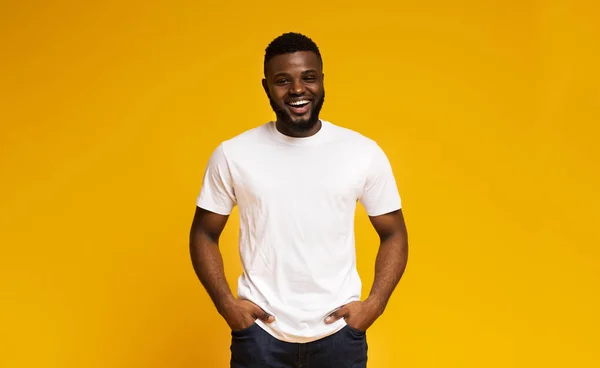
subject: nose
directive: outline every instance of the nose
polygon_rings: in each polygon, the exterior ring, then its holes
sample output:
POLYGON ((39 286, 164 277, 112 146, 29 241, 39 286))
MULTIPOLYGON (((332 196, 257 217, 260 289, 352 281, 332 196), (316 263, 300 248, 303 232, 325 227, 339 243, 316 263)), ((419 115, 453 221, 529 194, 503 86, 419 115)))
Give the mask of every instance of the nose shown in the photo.
POLYGON ((293 80, 291 84, 290 82, 290 88, 289 93, 293 95, 296 95, 303 94, 305 90, 305 87, 301 80, 293 80))

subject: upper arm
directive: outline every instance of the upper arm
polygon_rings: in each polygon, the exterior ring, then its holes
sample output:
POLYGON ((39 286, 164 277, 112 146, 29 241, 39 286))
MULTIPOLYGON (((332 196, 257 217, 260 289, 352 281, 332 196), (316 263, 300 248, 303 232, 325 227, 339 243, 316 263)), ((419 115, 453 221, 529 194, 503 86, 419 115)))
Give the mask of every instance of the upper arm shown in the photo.
POLYGON ((225 154, 223 144, 220 144, 213 152, 208 162, 204 175, 201 189, 196 201, 196 207, 190 235, 190 239, 192 243, 203 237, 213 242, 217 242, 221 233, 226 225, 229 215, 236 204, 237 200, 235 195, 234 184, 229 168, 229 164, 225 154))
POLYGON ((371 160, 366 172, 365 184, 358 199, 365 209, 368 215, 372 217, 377 217, 381 215, 385 215, 401 209, 401 200, 396 183, 390 162, 384 152, 379 146, 375 146, 371 160))
POLYGON ((378 234, 382 241, 391 236, 399 236, 406 240, 407 240, 407 232, 405 223, 403 213, 401 209, 385 214, 376 216, 370 216, 369 218, 374 228, 378 234))
POLYGON ((213 151, 204 174, 202 187, 199 195, 196 201, 196 205, 213 213, 223 215, 229 215, 237 202, 234 185, 234 181, 230 171, 229 163, 226 157, 223 144, 221 144, 213 151))
POLYGON ((209 211, 200 207, 196 207, 196 209, 193 220, 190 235, 190 239, 192 243, 201 236, 207 236, 212 242, 217 242, 227 222, 229 215, 223 215, 209 211))

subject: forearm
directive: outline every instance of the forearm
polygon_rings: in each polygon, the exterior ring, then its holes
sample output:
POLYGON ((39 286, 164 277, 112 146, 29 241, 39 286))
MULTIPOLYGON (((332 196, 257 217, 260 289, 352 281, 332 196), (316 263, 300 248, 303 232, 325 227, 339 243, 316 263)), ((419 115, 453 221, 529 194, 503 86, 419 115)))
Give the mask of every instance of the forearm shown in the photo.
POLYGON ((193 266, 196 274, 212 300, 219 313, 222 313, 223 307, 226 302, 234 298, 226 279, 224 269, 223 260, 218 245, 218 240, 212 239, 206 234, 197 234, 191 237, 190 246, 190 252, 193 266))
POLYGON ((390 297, 401 278, 406 267, 408 255, 408 244, 405 232, 400 232, 391 234, 382 240, 376 259, 374 282, 368 299, 374 300, 378 307, 380 315, 384 310, 390 297))

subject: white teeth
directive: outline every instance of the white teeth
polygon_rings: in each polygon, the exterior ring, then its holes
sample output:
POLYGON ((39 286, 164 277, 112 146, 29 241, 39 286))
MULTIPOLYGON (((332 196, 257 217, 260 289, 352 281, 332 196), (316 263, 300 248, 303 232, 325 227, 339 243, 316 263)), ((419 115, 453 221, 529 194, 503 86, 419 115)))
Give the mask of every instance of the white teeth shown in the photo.
POLYGON ((289 103, 290 105, 295 106, 307 104, 310 102, 307 100, 300 100, 302 101, 297 101, 289 103))

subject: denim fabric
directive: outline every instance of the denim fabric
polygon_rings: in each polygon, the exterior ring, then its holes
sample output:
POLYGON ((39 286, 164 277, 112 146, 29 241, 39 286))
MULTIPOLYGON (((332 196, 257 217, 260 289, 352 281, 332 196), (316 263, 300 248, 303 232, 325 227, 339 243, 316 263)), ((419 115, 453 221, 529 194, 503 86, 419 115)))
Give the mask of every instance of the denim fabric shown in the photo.
POLYGON ((231 363, 230 368, 366 368, 368 348, 366 338, 366 333, 347 326, 334 334, 319 340, 302 344, 281 341, 273 337, 256 324, 243 330, 232 331, 231 356, 231 363))

